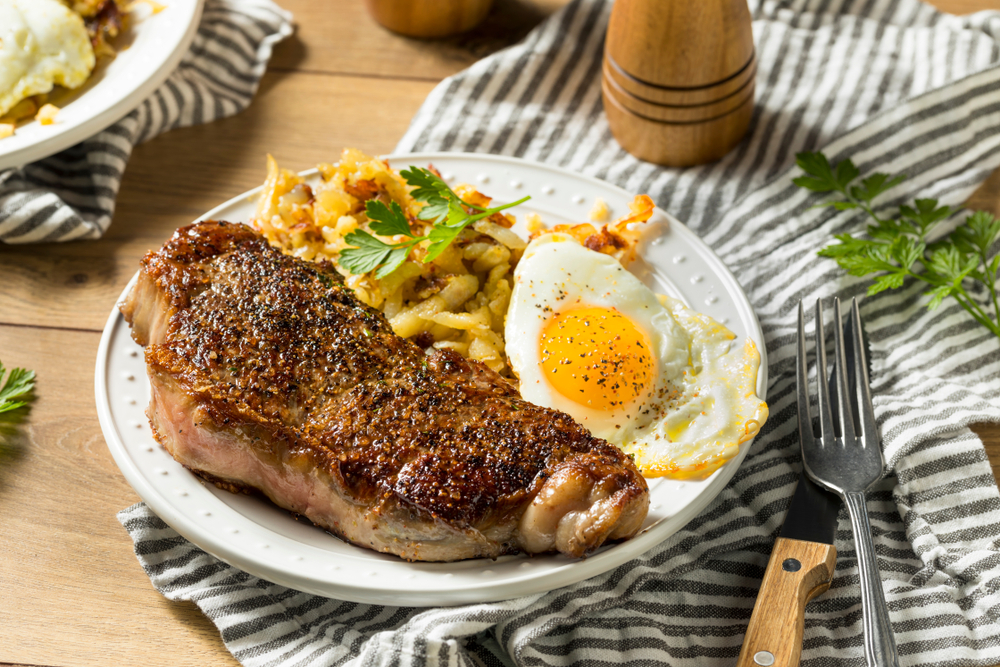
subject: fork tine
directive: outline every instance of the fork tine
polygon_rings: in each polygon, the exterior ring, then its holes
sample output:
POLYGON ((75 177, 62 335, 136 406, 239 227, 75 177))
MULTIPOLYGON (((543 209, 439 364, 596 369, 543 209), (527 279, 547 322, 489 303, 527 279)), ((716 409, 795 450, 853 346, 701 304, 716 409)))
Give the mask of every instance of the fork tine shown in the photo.
POLYGON ((866 445, 865 440, 870 438, 873 443, 878 441, 877 427, 875 421, 868 372, 868 365, 866 352, 863 340, 863 331, 857 299, 853 297, 851 309, 851 323, 855 364, 855 374, 858 379, 858 405, 859 419, 862 437, 862 446, 866 445))
POLYGON ((809 388, 807 374, 806 348, 803 305, 800 299, 798 306, 798 323, 796 369, 796 382, 799 431, 803 445, 809 445, 813 443, 814 437, 809 406, 809 388))
MULTIPOLYGON (((834 327, 835 349, 835 359, 834 363, 837 393, 837 402, 839 422, 844 443, 850 442, 856 439, 851 398, 853 387, 848 388, 848 379, 846 353, 843 332, 843 322, 839 297, 835 297, 834 303, 835 317, 836 322, 834 327)), ((857 339, 856 335, 851 337, 857 339)))
POLYGON ((835 437, 828 384, 827 360, 825 345, 825 334, 823 320, 823 311, 821 298, 816 301, 816 317, 815 328, 817 364, 818 405, 822 442, 833 442, 835 437))

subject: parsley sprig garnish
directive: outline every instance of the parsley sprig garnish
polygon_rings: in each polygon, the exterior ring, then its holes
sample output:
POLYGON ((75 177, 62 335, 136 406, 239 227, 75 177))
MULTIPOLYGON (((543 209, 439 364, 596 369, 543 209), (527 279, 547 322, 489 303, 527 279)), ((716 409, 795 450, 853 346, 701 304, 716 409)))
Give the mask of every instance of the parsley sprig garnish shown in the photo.
POLYGON ((368 200, 365 208, 371 231, 380 237, 405 236, 405 240, 388 244, 365 230, 354 230, 343 238, 351 247, 342 250, 338 258, 339 264, 353 274, 363 274, 375 270, 375 277, 382 278, 392 273, 405 261, 413 247, 422 242, 429 241, 422 262, 427 263, 437 258, 451 242, 455 240, 466 227, 498 212, 518 205, 531 198, 526 197, 511 203, 491 208, 485 208, 465 202, 439 177, 427 168, 411 167, 400 172, 408 184, 416 188, 410 193, 414 199, 426 203, 417 216, 419 220, 432 223, 430 232, 418 236, 413 230, 407 217, 398 203, 393 201, 389 206, 378 200, 368 200))
POLYGON ((396 270, 406 259, 412 247, 426 238, 414 234, 406 217, 399 204, 393 201, 389 207, 380 201, 369 200, 366 205, 366 211, 372 231, 381 236, 405 235, 409 240, 389 245, 364 230, 355 230, 345 236, 344 240, 352 246, 341 251, 339 258, 339 264, 354 274, 364 274, 376 269, 376 277, 382 278, 396 270))
POLYGON ((820 250, 819 255, 833 259, 852 275, 862 277, 875 274, 875 282, 867 289, 869 295, 901 287, 907 277, 928 283, 928 310, 936 309, 945 298, 952 297, 980 323, 1000 339, 1000 307, 996 287, 1000 263, 1000 253, 990 258, 990 250, 1000 235, 1000 221, 986 211, 975 211, 956 229, 938 241, 928 242, 927 237, 940 223, 950 218, 956 211, 930 198, 914 200, 913 205, 901 205, 894 216, 879 215, 872 202, 875 198, 904 181, 906 177, 877 173, 857 181, 860 171, 848 158, 832 166, 822 152, 798 154, 796 162, 807 174, 792 180, 797 185, 816 192, 838 194, 840 198, 817 206, 832 206, 839 210, 862 209, 875 221, 867 227, 867 239, 845 234, 836 235, 837 242, 820 250), (993 304, 994 317, 974 299, 966 288, 967 283, 984 285, 993 304))
MULTIPOLYGON (((27 404, 27 400, 14 400, 18 399, 25 399, 34 386, 35 372, 20 368, 12 368, 9 373, 5 382, 0 382, 0 413, 12 411, 27 404)), ((5 370, 1 361, 0 364, 0 381, 4 380, 5 370)))

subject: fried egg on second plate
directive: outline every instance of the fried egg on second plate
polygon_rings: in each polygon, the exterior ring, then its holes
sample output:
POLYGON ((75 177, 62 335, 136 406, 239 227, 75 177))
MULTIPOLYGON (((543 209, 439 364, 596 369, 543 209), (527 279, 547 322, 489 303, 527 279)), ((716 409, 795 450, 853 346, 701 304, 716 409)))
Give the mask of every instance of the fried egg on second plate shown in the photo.
POLYGON ((56 0, 0 0, 0 117, 25 98, 50 91, 57 84, 71 89, 81 86, 89 77, 95 66, 96 58, 83 19, 73 11, 56 0))
POLYGON ((637 466, 647 476, 704 477, 738 454, 740 444, 756 435, 767 416, 767 405, 756 396, 756 377, 760 357, 749 338, 741 351, 729 350, 734 335, 719 323, 686 307, 680 300, 656 295, 612 257, 588 249, 569 235, 554 233, 541 236, 529 244, 515 271, 515 284, 505 326, 506 350, 525 400, 568 413, 594 433, 634 455, 637 466))

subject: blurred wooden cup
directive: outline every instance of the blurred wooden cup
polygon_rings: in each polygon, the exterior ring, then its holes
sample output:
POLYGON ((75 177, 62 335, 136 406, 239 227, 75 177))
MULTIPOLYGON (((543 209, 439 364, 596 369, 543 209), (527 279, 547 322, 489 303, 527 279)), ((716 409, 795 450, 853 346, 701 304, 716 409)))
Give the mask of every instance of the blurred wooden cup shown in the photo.
POLYGON ((367 9, 375 20, 389 30, 407 36, 419 38, 440 38, 467 31, 478 25, 488 13, 494 0, 366 0, 367 9))
POLYGON ((617 0, 612 10, 608 28, 602 72, 602 97, 613 135, 626 150, 641 159, 667 166, 684 167, 720 159, 742 139, 752 118, 756 65, 750 15, 746 0, 617 0))

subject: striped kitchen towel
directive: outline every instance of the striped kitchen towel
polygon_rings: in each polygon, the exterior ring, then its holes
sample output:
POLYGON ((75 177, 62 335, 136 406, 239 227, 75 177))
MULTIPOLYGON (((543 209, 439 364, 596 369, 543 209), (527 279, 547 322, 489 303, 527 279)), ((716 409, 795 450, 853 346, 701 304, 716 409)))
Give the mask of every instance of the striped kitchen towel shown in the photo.
POLYGON ((251 103, 275 44, 292 33, 292 15, 268 0, 206 0, 198 31, 188 51, 177 68, 160 88, 128 115, 95 136, 57 154, 20 168, 0 170, 0 241, 14 244, 100 238, 110 225, 123 174, 134 146, 173 128, 205 123, 239 113, 251 103))
MULTIPOLYGON (((140 503, 118 515, 135 542, 137 556, 156 587, 171 599, 194 600, 220 629, 227 646, 244 665, 685 665, 733 665, 765 566, 800 469, 794 391, 796 305, 799 299, 864 296, 867 281, 852 277, 815 253, 837 233, 863 231, 864 215, 814 206, 822 198, 793 186, 795 152, 822 149, 835 161, 850 156, 864 172, 908 173, 911 178, 882 199, 886 207, 924 195, 958 206, 1000 163, 1000 11, 959 18, 945 15, 916 0, 831 0, 751 1, 759 66, 755 114, 748 137, 719 163, 685 169, 665 169, 633 159, 614 142, 602 113, 599 74, 609 0, 575 0, 536 29, 523 43, 485 59, 436 87, 399 145, 399 151, 476 151, 514 155, 562 166, 615 183, 635 193, 645 192, 704 238, 732 269, 748 294, 764 328, 769 363, 770 418, 732 481, 705 511, 664 543, 618 569, 570 587, 527 598, 448 609, 412 609, 365 605, 313 597, 262 581, 220 562, 182 539, 140 503)), ((920 284, 906 283, 901 289, 862 299, 862 313, 871 338, 875 406, 891 474, 868 495, 872 527, 902 665, 994 665, 1000 661, 1000 496, 980 440, 967 427, 972 422, 1000 421, 1000 343, 954 302, 928 313, 920 284)), ((863 665, 857 556, 845 513, 836 536, 839 556, 833 587, 808 607, 802 656, 804 665, 863 665)), ((988 295, 975 294, 985 309, 988 295)))

